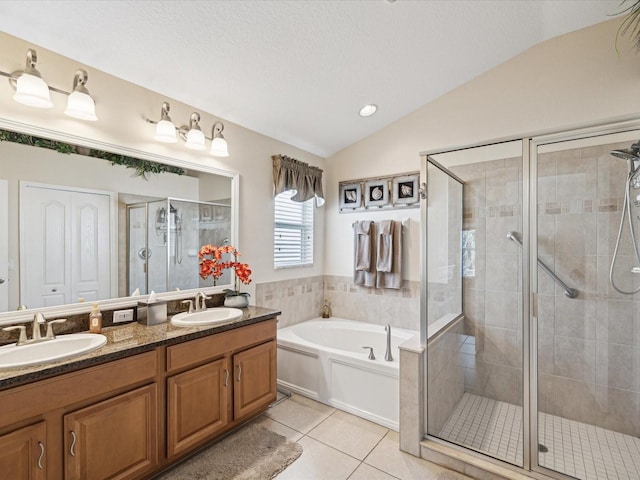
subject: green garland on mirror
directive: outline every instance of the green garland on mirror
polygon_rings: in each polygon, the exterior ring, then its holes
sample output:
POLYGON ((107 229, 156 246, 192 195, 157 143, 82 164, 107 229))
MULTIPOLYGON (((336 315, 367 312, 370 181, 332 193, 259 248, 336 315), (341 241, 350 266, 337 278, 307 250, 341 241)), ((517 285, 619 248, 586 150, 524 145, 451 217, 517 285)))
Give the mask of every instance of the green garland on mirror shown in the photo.
POLYGON ((77 153, 109 161, 114 165, 121 165, 134 170, 134 176, 138 176, 148 180, 148 174, 173 173, 179 175, 183 175, 187 172, 181 168, 154 162, 94 149, 87 149, 63 142, 43 138, 31 135, 23 134, 0 129, 0 141, 7 141, 15 143, 34 146, 54 150, 60 153, 66 154, 77 153))

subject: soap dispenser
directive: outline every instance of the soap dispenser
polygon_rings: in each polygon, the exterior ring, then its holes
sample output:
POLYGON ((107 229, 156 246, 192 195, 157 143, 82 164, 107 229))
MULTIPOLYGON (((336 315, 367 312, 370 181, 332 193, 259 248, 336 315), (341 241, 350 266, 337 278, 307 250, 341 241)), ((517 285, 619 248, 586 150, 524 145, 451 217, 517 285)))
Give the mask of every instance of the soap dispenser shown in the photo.
POLYGON ((94 302, 89 318, 89 329, 91 333, 101 333, 102 327, 102 315, 98 308, 98 304, 94 302))
POLYGON ((321 314, 322 316, 322 318, 330 318, 332 314, 328 299, 325 299, 324 305, 323 305, 321 314))

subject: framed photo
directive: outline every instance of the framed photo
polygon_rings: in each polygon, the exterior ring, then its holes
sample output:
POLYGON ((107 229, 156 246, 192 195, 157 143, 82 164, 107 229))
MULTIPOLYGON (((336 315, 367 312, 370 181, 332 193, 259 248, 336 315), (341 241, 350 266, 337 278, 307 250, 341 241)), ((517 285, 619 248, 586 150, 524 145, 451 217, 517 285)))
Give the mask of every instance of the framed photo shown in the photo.
POLYGON ((413 175, 407 175, 393 178, 392 186, 393 196, 393 205, 410 205, 419 201, 419 174, 415 174, 413 175))
POLYGON ((362 207, 362 202, 361 183, 350 183, 348 184, 340 184, 340 200, 339 207, 342 211, 342 209, 356 209, 362 207))
POLYGON ((365 194, 364 192, 365 207, 372 207, 376 206, 381 207, 389 204, 389 194, 388 179, 383 180, 367 181, 365 184, 365 194))

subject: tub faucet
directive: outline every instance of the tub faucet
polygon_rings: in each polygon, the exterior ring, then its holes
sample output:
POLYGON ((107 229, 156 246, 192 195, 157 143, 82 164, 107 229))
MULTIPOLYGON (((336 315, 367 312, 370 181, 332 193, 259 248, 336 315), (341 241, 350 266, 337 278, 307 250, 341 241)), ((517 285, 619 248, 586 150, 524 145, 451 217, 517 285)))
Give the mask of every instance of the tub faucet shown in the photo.
POLYGON ((385 325, 385 329, 387 336, 385 359, 387 361, 393 361, 393 359, 391 351, 391 328, 389 324, 385 325))

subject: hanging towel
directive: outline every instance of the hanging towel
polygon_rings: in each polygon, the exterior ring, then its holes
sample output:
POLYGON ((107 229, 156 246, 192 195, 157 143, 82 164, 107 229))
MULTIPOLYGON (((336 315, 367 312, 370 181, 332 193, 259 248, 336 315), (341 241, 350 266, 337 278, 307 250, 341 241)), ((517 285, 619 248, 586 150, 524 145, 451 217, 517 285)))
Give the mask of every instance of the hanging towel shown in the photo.
MULTIPOLYGON (((391 248, 391 258, 390 271, 386 272, 381 271, 377 271, 376 282, 376 287, 380 288, 401 289, 402 275, 401 269, 402 263, 402 225, 400 221, 391 221, 391 235, 392 239, 391 248)), ((384 239, 385 235, 379 235, 378 238, 379 242, 384 239)), ((378 249, 380 249, 380 245, 378 245, 378 249)))
POLYGON ((355 226, 355 271, 369 271, 371 266, 371 239, 372 235, 370 235, 372 221, 358 221, 355 226))
POLYGON ((393 263, 393 246, 394 242, 393 229, 393 222, 390 220, 380 222, 380 224, 377 241, 377 259, 376 268, 378 272, 391 272, 393 263))
POLYGON ((372 242, 375 238, 375 224, 369 220, 365 222, 356 222, 354 225, 354 284, 369 287, 376 287, 376 269, 373 267, 377 264, 375 258, 376 252, 372 242), (361 267, 368 265, 367 269, 358 270, 358 266, 359 262, 361 267), (368 264, 361 260, 368 258, 368 264), (365 250, 368 250, 368 255, 364 255, 365 250), (361 234, 363 231, 368 233, 368 235, 361 234), (360 263, 358 260, 359 256, 361 259, 360 263))

